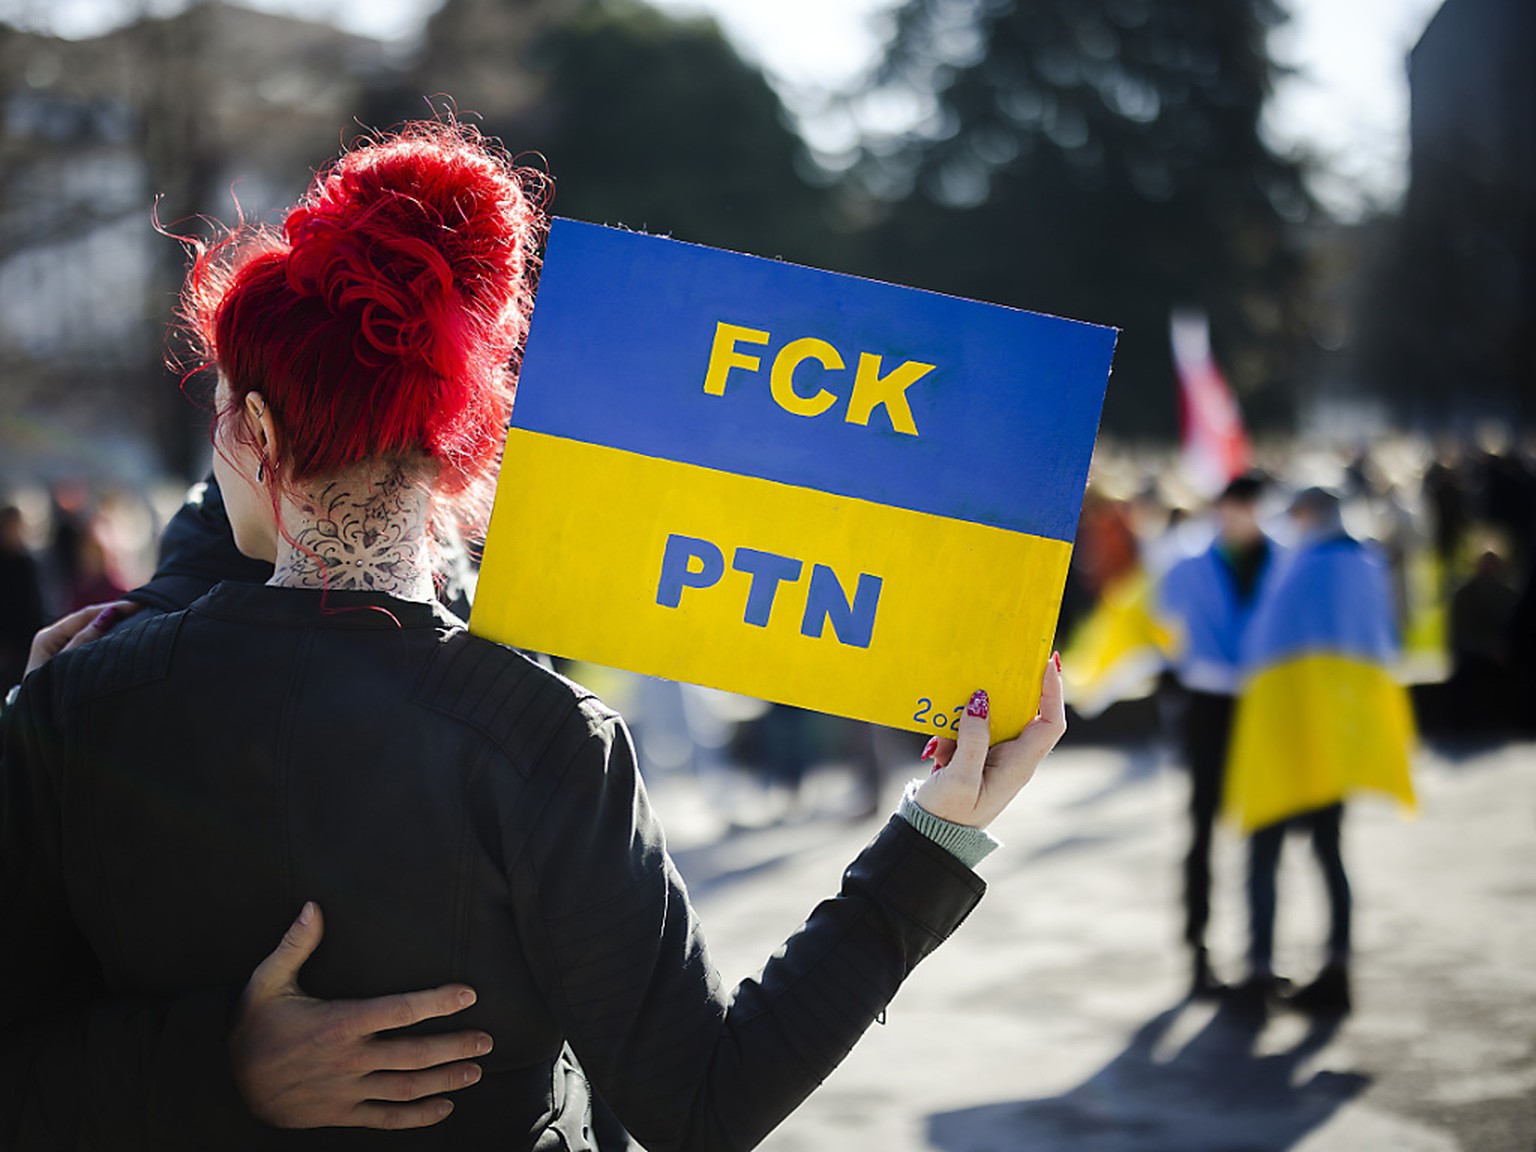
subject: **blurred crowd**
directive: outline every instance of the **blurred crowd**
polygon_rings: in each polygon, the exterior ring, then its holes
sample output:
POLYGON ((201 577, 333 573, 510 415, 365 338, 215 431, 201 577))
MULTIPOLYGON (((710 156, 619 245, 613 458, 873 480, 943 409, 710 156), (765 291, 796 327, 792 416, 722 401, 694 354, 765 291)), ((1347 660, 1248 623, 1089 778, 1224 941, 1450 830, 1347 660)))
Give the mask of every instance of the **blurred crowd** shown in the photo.
MULTIPOLYGON (((1294 441, 1260 444, 1255 452, 1258 471, 1272 480, 1258 507, 1264 531, 1283 547, 1293 534, 1284 513, 1293 492, 1322 485, 1340 496, 1344 525, 1352 536, 1373 545, 1388 562, 1399 643, 1398 679, 1411 686, 1419 725, 1427 735, 1494 736, 1529 729, 1530 718, 1519 702, 1529 700, 1536 664, 1532 579, 1536 566, 1536 453, 1494 427, 1468 438, 1394 435, 1346 446, 1294 441)), ((1153 610, 1158 582, 1173 564, 1208 547, 1216 533, 1211 493, 1201 493, 1187 480, 1176 453, 1127 450, 1101 442, 1085 502, 1058 633, 1068 657, 1069 699, 1081 716, 1096 717, 1118 702, 1150 697, 1163 682, 1170 640, 1153 610)))
POLYGON ((156 536, 168 515, 169 492, 146 493, 126 486, 96 486, 84 480, 64 480, 45 486, 31 486, 0 494, 0 682, 8 686, 20 681, 33 634, 47 623, 78 608, 114 599, 144 581, 153 571, 156 536))
MULTIPOLYGON (((1536 654, 1532 623, 1532 574, 1536 567, 1536 458, 1531 448, 1489 431, 1473 439, 1391 436, 1344 448, 1299 440, 1258 445, 1256 465, 1274 480, 1259 506, 1265 529, 1281 546, 1288 541, 1284 511, 1289 493, 1317 483, 1338 491, 1348 531, 1380 549, 1389 562, 1402 654, 1398 677, 1411 685, 1420 730, 1430 736, 1499 736, 1530 730, 1529 699, 1536 654)), ((1153 703, 1168 692, 1168 638, 1152 608, 1158 580, 1178 559, 1204 550, 1216 533, 1210 499, 1186 479, 1174 449, 1139 449, 1102 441, 1095 457, 1058 629, 1079 738, 1161 739, 1166 736, 1153 703)), ((714 779, 745 778, 748 795, 720 801, 746 821, 797 812, 806 781, 828 766, 841 781, 833 807, 854 817, 876 809, 887 770, 911 768, 917 737, 701 689, 579 666, 576 670, 633 716, 642 756, 652 772, 683 770, 714 779)), ((168 495, 66 482, 0 495, 0 683, 17 682, 35 629, 75 608, 113 598, 147 578, 153 568, 155 535, 174 505, 168 495)))

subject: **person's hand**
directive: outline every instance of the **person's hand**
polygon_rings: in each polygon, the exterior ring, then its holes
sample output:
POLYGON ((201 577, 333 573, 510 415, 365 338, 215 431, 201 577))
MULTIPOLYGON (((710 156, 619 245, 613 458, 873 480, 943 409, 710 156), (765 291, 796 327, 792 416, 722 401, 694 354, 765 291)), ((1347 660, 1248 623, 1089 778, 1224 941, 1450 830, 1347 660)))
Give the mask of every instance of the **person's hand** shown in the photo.
POLYGON ((321 941, 323 926, 319 907, 309 902, 273 952, 254 971, 244 991, 229 1045, 236 1083, 255 1117, 280 1128, 351 1127, 398 1129, 425 1127, 438 1123, 452 1111, 452 1102, 438 1096, 478 1082, 482 1070, 469 1059, 490 1052, 493 1039, 482 1031, 465 1031, 444 1035, 383 1038, 376 1034, 458 1012, 474 1003, 475 991, 461 984, 367 1000, 325 1001, 306 996, 297 983, 299 971, 321 941))
POLYGON ((936 739, 924 755, 932 755, 936 766, 914 795, 916 803, 933 815, 953 823, 984 828, 1001 813, 1032 776, 1037 766, 1067 730, 1059 656, 1053 654, 1045 669, 1038 714, 1015 739, 990 747, 989 701, 984 690, 976 692, 959 721, 958 740, 936 739))
POLYGON ((77 610, 36 633, 33 639, 25 672, 29 674, 61 652, 70 650, 103 636, 119 621, 128 617, 140 610, 141 606, 131 601, 119 600, 107 603, 91 605, 77 610))

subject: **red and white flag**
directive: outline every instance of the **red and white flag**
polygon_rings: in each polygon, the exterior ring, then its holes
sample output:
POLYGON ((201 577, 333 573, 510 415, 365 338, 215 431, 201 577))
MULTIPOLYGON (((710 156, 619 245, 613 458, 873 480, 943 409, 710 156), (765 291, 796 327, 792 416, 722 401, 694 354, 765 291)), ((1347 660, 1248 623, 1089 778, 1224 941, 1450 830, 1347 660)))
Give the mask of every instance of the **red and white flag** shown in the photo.
POLYGON ((1203 312, 1182 309, 1171 316, 1171 341, 1180 390, 1182 441, 1182 468, 1188 481, 1206 497, 1215 497, 1231 480, 1249 468, 1250 448, 1235 398, 1211 355, 1208 320, 1203 312))

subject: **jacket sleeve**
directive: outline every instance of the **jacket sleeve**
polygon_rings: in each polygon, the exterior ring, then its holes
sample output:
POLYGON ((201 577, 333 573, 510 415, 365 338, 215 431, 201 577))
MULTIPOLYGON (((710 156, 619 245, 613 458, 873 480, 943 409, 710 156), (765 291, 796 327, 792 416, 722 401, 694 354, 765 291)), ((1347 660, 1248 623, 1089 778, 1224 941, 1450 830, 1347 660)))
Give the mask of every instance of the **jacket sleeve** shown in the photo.
POLYGON ((597 1091, 640 1142, 653 1152, 751 1148, 825 1079, 884 1008, 911 969, 963 921, 985 890, 983 882, 952 855, 895 816, 846 871, 838 894, 820 904, 757 974, 727 995, 709 961, 700 928, 639 780, 627 731, 615 716, 598 727, 569 765, 534 823, 528 848, 512 867, 514 899, 534 975, 597 1091))
POLYGON ((97 956, 72 919, 64 877, 63 833, 58 765, 64 745, 48 716, 48 667, 31 676, 6 720, 0 764, 0 921, 6 925, 6 946, 0 949, 0 1148, 39 1149, 108 1146, 119 1148, 231 1147, 230 1134, 262 1132, 235 1089, 226 1049, 227 1017, 238 990, 207 990, 171 998, 107 995, 97 956))

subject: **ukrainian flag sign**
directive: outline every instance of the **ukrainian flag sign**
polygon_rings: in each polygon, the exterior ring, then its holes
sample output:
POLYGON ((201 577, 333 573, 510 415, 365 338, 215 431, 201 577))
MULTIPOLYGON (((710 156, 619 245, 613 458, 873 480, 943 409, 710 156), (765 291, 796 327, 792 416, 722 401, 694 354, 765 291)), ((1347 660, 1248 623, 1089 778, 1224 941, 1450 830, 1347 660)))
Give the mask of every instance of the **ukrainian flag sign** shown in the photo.
POLYGON ((948 732, 976 687, 990 690, 996 738, 1014 736, 1036 713, 1114 346, 1114 330, 557 218, 551 231, 471 623, 476 634, 523 647, 928 733, 948 732))

